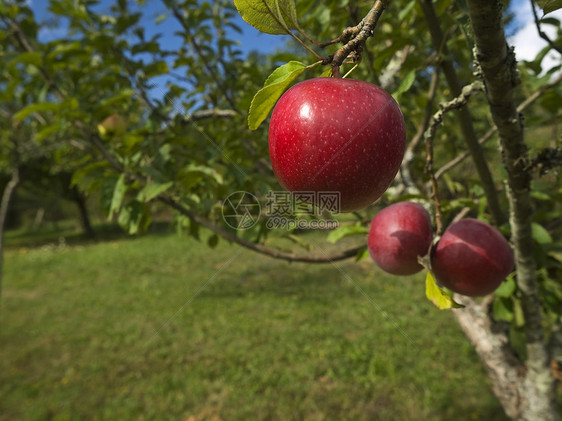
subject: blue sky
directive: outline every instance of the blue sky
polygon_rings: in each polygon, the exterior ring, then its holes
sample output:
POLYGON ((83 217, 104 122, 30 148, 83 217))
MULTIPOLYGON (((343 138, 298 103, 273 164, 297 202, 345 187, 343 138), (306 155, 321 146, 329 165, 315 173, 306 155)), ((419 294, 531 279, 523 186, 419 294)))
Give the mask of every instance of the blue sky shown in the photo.
MULTIPOLYGON (((158 32, 163 34, 162 42, 168 46, 179 45, 180 40, 173 35, 174 31, 181 30, 178 23, 173 19, 167 19, 159 25, 154 22, 155 18, 163 14, 167 10, 160 0, 147 0, 141 8, 143 12, 143 25, 148 36, 158 32)), ((253 50, 257 50, 267 53, 273 51, 277 48, 282 47, 288 36, 270 35, 261 33, 243 21, 240 16, 237 16, 237 24, 243 31, 242 35, 231 31, 232 38, 240 42, 240 47, 243 52, 247 53, 253 50)), ((508 29, 508 33, 521 29, 532 19, 529 0, 514 0, 510 9, 516 14, 512 27, 508 29)), ((49 0, 27 0, 39 20, 45 20, 52 16, 48 12, 49 0)), ((67 28, 62 20, 59 26, 41 30, 41 39, 47 41, 65 36, 67 28)), ((101 0, 99 5, 95 8, 95 12, 105 12, 109 14, 109 8, 116 0, 101 0)), ((129 4, 136 8, 134 0, 128 0, 129 4)))
MULTIPOLYGON (((546 45, 544 41, 538 37, 532 18, 529 0, 514 0, 510 9, 516 17, 507 32, 511 35, 509 41, 516 46, 516 54, 518 59, 531 60, 546 45)), ((155 24, 155 19, 166 12, 165 6, 158 0, 148 0, 141 6, 136 5, 136 0, 127 0, 132 8, 142 9, 143 15, 142 22, 147 38, 156 33, 163 33, 160 43, 168 49, 180 48, 181 39, 173 34, 182 30, 175 19, 169 18, 159 24, 155 24)), ((241 19, 237 14, 236 23, 244 31, 241 35, 232 30, 229 35, 235 40, 239 41, 241 51, 246 54, 253 50, 268 53, 282 47, 287 40, 288 36, 262 34, 241 19)), ((67 31, 65 21, 61 20, 40 31, 39 38, 44 41, 48 41, 66 36, 67 31)), ((48 11, 49 0, 27 0, 39 21, 49 20, 52 16, 48 11)), ((171 78, 163 76, 153 81, 159 86, 150 93, 156 98, 163 97, 162 87, 171 78)), ((94 10, 100 12, 110 14, 109 6, 117 0, 101 0, 94 10)), ((548 68, 560 62, 560 58, 552 54, 543 61, 543 68, 548 68)), ((553 35, 556 29, 551 25, 544 25, 542 30, 553 35)), ((549 15, 562 19, 562 9, 549 15)))
MULTIPOLYGON (((166 12, 166 9, 160 0, 147 0, 142 7, 137 6, 135 1, 127 0, 131 7, 142 10, 143 14, 142 22, 146 32, 147 38, 156 33, 162 33, 161 42, 169 48, 173 48, 174 44, 179 46, 180 39, 172 34, 176 31, 180 31, 182 27, 172 18, 167 19, 162 23, 156 24, 155 19, 166 12)), ((265 34, 260 32, 244 22, 240 16, 237 16, 237 25, 242 29, 243 33, 239 34, 234 31, 229 32, 233 39, 240 42, 240 48, 245 54, 253 50, 257 50, 265 52, 271 52, 285 43, 287 36, 271 35, 265 34)), ((27 0, 39 21, 47 20, 53 16, 48 12, 49 0, 27 0)), ((59 21, 59 26, 47 28, 43 29, 40 35, 40 40, 49 41, 66 35, 66 25, 64 21, 59 21)), ((115 0, 101 0, 99 5, 92 10, 109 14, 110 5, 115 3, 115 0)))

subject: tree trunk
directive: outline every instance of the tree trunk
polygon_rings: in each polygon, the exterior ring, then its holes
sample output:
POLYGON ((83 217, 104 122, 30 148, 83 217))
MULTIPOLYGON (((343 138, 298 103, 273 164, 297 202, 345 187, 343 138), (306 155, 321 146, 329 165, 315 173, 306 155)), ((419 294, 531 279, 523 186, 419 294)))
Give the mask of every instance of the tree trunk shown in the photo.
POLYGON ((519 420, 524 408, 528 404, 525 389, 524 391, 525 366, 513 350, 509 342, 508 323, 495 323, 491 315, 491 295, 480 304, 476 300, 457 295, 454 300, 464 305, 466 308, 453 310, 455 316, 461 328, 474 347, 483 362, 492 384, 492 389, 508 417, 514 420, 519 420))
MULTIPOLYGON (((550 364, 542 323, 541 307, 536 274, 536 264, 534 256, 532 232, 532 208, 529 194, 531 177, 526 168, 529 161, 526 145, 523 138, 523 124, 514 101, 514 88, 518 83, 515 58, 512 50, 507 44, 502 21, 502 4, 497 0, 467 0, 472 30, 474 35, 476 59, 487 89, 487 95, 493 120, 498 129, 504 164, 507 171, 508 197, 510 204, 510 221, 512 240, 514 244, 517 282, 521 294, 524 314, 527 358, 524 375, 516 384, 520 392, 519 406, 515 412, 509 403, 505 413, 514 419, 523 421, 553 421, 558 419, 556 408, 555 383, 550 364)), ((485 352, 482 345, 475 344, 477 350, 487 367, 493 364, 489 353, 485 352)), ((493 389, 513 387, 510 381, 504 384, 499 380, 492 376, 492 381, 499 383, 493 389)))
POLYGON ((4 229, 10 201, 12 197, 13 193, 19 182, 19 168, 17 167, 13 169, 11 177, 4 190, 0 204, 0 296, 1 298, 2 286, 3 262, 3 249, 4 229))
POLYGON ((88 238, 95 238, 95 232, 92 227, 87 206, 86 197, 75 187, 73 187, 73 197, 79 211, 80 222, 84 235, 88 238))
MULTIPOLYGON (((478 142, 478 137, 474 128, 472 116, 468 108, 465 106, 456 111, 463 137, 468 148, 477 172, 481 181, 491 215, 496 225, 500 225, 507 221, 501 206, 496 189, 495 184, 483 151, 481 146, 478 142)), ((430 33, 433 46, 437 53, 444 58, 439 61, 453 98, 461 94, 462 85, 459 79, 452 60, 449 58, 451 55, 447 47, 445 36, 442 30, 440 20, 436 13, 432 0, 420 0, 419 2, 430 33)))

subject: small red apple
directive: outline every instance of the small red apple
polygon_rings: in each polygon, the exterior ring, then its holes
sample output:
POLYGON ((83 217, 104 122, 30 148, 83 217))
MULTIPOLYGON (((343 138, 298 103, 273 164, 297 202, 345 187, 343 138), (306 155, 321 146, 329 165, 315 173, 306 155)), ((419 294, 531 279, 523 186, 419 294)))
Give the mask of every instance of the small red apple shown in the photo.
POLYGON ((297 84, 291 88, 280 98, 273 111, 269 131, 269 149, 273 170, 280 184, 289 191, 314 192, 340 192, 340 211, 349 211, 362 209, 370 205, 384 193, 396 175, 404 155, 406 132, 404 118, 396 101, 384 90, 367 82, 337 78, 315 78, 297 84))
POLYGON ((430 216, 423 206, 410 202, 401 202, 389 206, 377 213, 371 222, 368 240, 368 248, 370 256, 380 268, 389 273, 397 275, 411 275, 422 270, 422 266, 418 263, 418 256, 423 256, 427 254, 433 236, 430 216))
POLYGON ((446 229, 434 250, 432 257, 432 268, 438 282, 453 291, 468 296, 483 296, 493 292, 513 269, 514 265, 513 251, 506 240, 498 230, 486 223, 475 219, 467 218, 453 223, 446 229))

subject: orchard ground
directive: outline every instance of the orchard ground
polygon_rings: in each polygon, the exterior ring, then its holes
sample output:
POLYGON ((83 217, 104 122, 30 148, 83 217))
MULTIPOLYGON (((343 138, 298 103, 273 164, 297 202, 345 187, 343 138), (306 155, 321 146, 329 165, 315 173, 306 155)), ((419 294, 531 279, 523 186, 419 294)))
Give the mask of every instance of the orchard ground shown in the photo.
POLYGON ((104 241, 81 243, 71 227, 66 231, 29 235, 22 231, 8 233, 2 303, 0 341, 0 419, 168 419, 205 420, 289 419, 325 420, 447 420, 506 419, 492 392, 482 365, 450 314, 435 309, 424 296, 424 274, 395 278, 377 269, 370 259, 327 265, 292 264, 263 257, 221 241, 214 250, 193 239, 175 235, 165 224, 144 237, 132 238, 107 230, 104 241))

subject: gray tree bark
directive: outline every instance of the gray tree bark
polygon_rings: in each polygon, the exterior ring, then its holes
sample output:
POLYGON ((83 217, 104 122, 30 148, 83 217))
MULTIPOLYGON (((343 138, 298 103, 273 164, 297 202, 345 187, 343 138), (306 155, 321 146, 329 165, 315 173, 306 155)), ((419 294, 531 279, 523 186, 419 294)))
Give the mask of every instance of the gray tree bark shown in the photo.
POLYGON ((19 183, 19 169, 16 165, 12 172, 11 178, 7 184, 3 192, 2 197, 0 204, 0 296, 1 298, 2 286, 3 262, 3 249, 4 229, 7 215, 8 211, 8 207, 14 191, 19 183))
MULTIPOLYGON (((507 171, 508 195, 510 206, 510 222, 515 255, 517 281, 522 297, 525 325, 527 359, 523 366, 524 370, 515 369, 515 375, 512 371, 503 378, 491 376, 496 394, 499 388, 513 389, 513 399, 503 399, 501 389, 498 397, 510 418, 520 421, 554 421, 558 419, 555 392, 555 381, 549 365, 549 357, 543 330, 531 228, 532 216, 530 193, 531 176, 527 170, 529 159, 523 136, 523 123, 514 101, 514 89, 519 82, 513 50, 507 45, 502 18, 502 3, 497 0, 467 0, 475 45, 475 57, 487 89, 487 96, 493 119, 498 129, 504 164, 507 171)), ((475 344, 476 349, 490 372, 498 374, 511 365, 507 358, 493 358, 510 344, 501 342, 501 337, 491 329, 491 315, 485 315, 474 306, 462 314, 456 313, 463 329, 475 344), (483 338, 479 338, 470 326, 481 322, 483 338), (490 341, 491 345, 486 347, 485 340, 490 341)))

